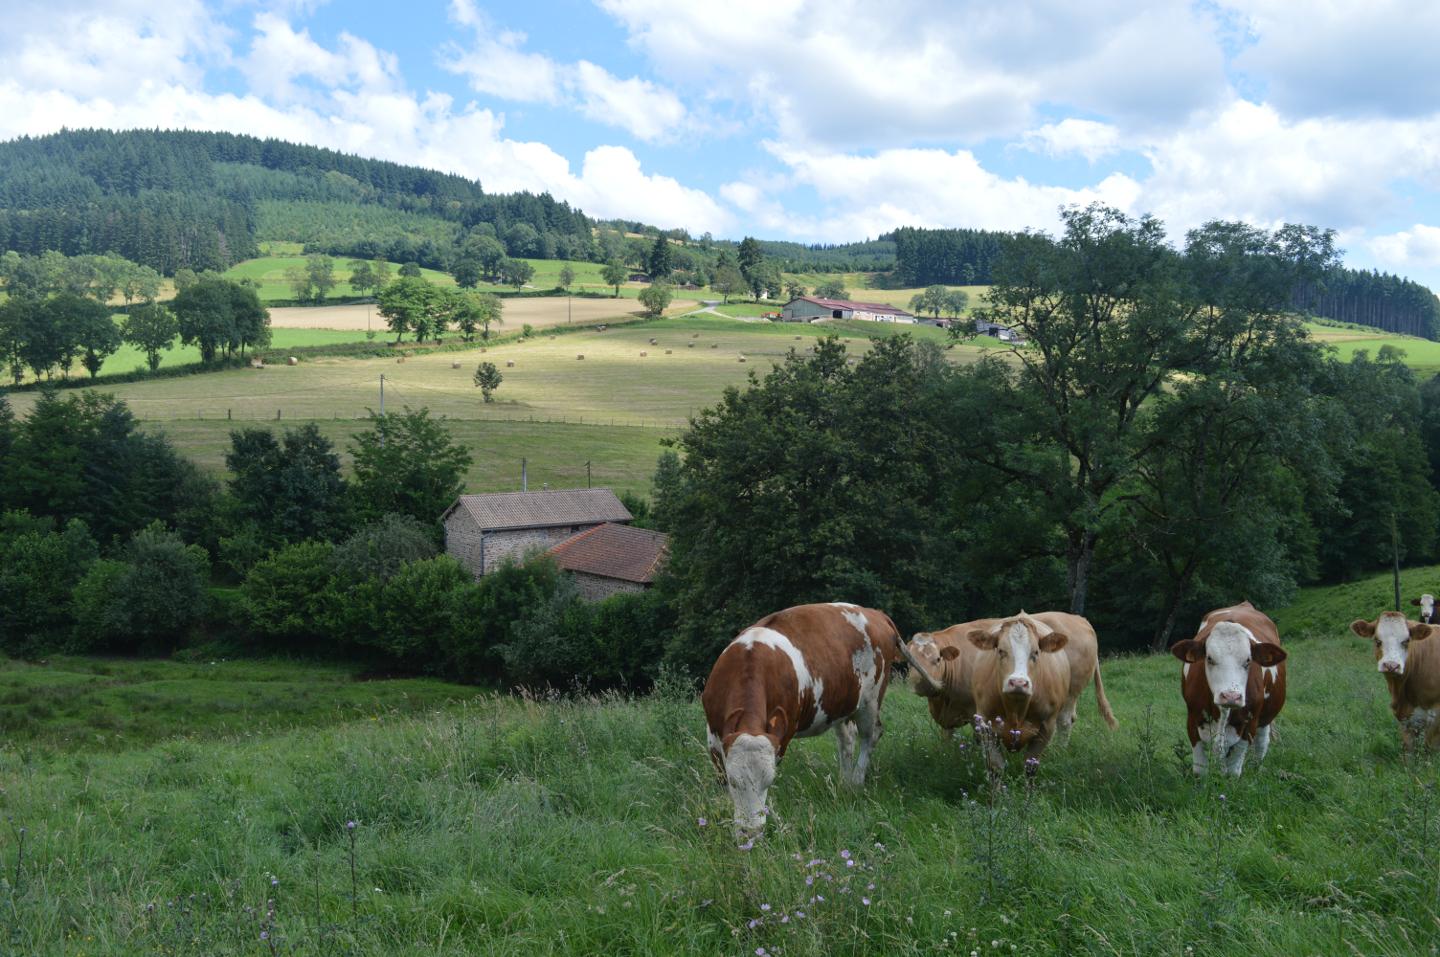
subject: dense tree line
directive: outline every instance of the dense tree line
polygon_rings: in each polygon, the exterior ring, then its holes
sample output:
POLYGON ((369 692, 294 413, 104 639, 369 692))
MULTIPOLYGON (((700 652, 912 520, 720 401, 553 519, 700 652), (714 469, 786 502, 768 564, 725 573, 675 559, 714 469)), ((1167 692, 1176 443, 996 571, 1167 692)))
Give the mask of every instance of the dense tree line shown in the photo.
POLYGON ((236 134, 181 131, 132 131, 78 130, 0 143, 0 248, 34 254, 52 250, 71 255, 112 252, 170 275, 179 269, 220 270, 257 254, 258 239, 304 241, 313 251, 372 259, 407 242, 412 249, 393 258, 447 268, 456 239, 482 226, 499 235, 522 223, 544 238, 534 256, 592 258, 591 223, 581 212, 545 194, 490 195, 476 182, 463 177, 306 146, 236 134), (384 233, 375 235, 371 207, 402 214, 384 218, 384 233), (302 207, 284 214, 266 207, 263 235, 260 226, 262 204, 278 202, 302 207), (350 226, 338 206, 352 208, 350 226))
POLYGON ((1387 331, 1435 340, 1440 339, 1440 301, 1430 289, 1414 281, 1384 273, 1336 267, 1328 270, 1314 280, 1297 284, 1291 299, 1292 308, 1315 316, 1380 328, 1387 331))
POLYGON ((992 270, 1004 251, 1009 234, 978 229, 933 229, 902 227, 893 232, 895 253, 894 270, 897 284, 903 287, 926 286, 934 284, 964 285, 987 284, 992 281, 992 270))

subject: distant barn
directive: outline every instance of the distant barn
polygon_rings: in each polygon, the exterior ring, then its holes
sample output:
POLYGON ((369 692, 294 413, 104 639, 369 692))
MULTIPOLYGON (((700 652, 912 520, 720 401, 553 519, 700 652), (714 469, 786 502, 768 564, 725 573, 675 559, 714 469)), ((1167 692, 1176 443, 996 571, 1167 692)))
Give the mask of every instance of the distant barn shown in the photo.
POLYGON ((793 299, 784 306, 781 313, 782 320, 789 322, 810 322, 829 319, 851 319, 884 322, 915 323, 914 315, 901 308, 882 303, 870 303, 808 296, 793 299))
POLYGON ((461 495, 440 518, 445 532, 446 552, 462 563, 477 578, 489 572, 506 558, 521 559, 527 552, 546 550, 576 534, 606 523, 628 523, 634 518, 609 488, 533 491, 461 495))

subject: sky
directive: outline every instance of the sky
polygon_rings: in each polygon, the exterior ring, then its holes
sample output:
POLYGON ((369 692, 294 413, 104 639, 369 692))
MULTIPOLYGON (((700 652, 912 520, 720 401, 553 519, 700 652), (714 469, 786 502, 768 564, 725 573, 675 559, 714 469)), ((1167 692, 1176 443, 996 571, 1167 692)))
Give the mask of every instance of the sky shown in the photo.
POLYGON ((1114 0, 727 0, 414 0, 405 4, 344 0, 7 0, 0 46, 0 140, 76 127, 214 129, 271 136, 468 175, 491 191, 548 191, 599 218, 619 217, 733 239, 748 235, 813 242, 861 241, 901 225, 1056 230, 1061 207, 1097 201, 1164 220, 1172 239, 1211 219, 1236 219, 1271 228, 1290 221, 1335 229, 1349 265, 1406 274, 1440 290, 1440 11, 1434 0, 1149 0, 1143 3, 1114 0))

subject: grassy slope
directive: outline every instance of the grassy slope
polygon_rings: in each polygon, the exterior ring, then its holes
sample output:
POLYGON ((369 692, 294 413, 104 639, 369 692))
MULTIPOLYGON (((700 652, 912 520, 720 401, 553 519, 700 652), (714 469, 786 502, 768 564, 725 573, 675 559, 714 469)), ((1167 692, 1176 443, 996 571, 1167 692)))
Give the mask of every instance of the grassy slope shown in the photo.
MULTIPOLYGON (((705 758, 701 713, 688 694, 629 700, 536 701, 487 696, 414 717, 384 711, 396 689, 384 681, 346 688, 375 698, 364 719, 281 733, 245 717, 224 733, 200 707, 176 707, 163 665, 153 665, 152 701, 183 730, 194 720, 211 724, 200 736, 130 749, 131 739, 53 750, 44 730, 22 727, 0 753, 4 814, 28 831, 24 864, 0 918, 17 953, 261 953, 259 908, 275 900, 272 932, 284 953, 701 953, 812 955, 957 953, 1088 954, 1413 954, 1434 952, 1440 863, 1433 761, 1401 762, 1383 688, 1361 643, 1342 636, 1343 620, 1371 610, 1368 601, 1340 591, 1306 593, 1296 608, 1334 608, 1336 620, 1311 618, 1311 637, 1290 639, 1290 696, 1268 764, 1238 781, 1191 780, 1175 662, 1167 656, 1107 659, 1104 678, 1123 730, 1105 732, 1086 691, 1075 740, 1047 755, 1031 789, 1012 771, 1004 795, 991 793, 970 749, 940 742, 918 698, 895 686, 870 782, 858 793, 838 785, 829 737, 794 742, 771 796, 775 817, 767 837, 743 853, 720 825, 729 805, 705 758), (355 819, 356 899, 352 916, 349 846, 343 822, 355 819)), ((192 702, 229 700, 220 690, 244 665, 214 668, 215 693, 192 702)), ((45 695, 50 669, 29 669, 17 683, 45 695)), ((93 697, 89 706, 115 714, 129 705, 93 697)), ((232 687, 237 697, 256 687, 241 674, 232 687)))
MULTIPOLYGON (((306 257, 299 255, 276 255, 243 261, 225 271, 223 275, 233 280, 250 279, 259 283, 259 296, 263 302, 294 299, 294 292, 286 280, 285 271, 292 267, 305 267, 306 257)), ((351 272, 348 259, 334 256, 334 274, 338 282, 329 294, 331 298, 349 297, 359 295, 348 283, 351 272)), ((422 274, 428 281, 440 285, 454 285, 454 280, 449 274, 429 269, 421 269, 422 274)), ((391 279, 398 275, 399 264, 391 263, 391 279)))
MULTIPOLYGON (((584 482, 584 461, 593 461, 594 482, 639 490, 646 488, 663 438, 682 426, 690 414, 714 403, 725 386, 743 382, 751 371, 762 374, 792 348, 805 349, 821 334, 838 333, 849 338, 852 351, 868 349, 868 337, 906 332, 944 342, 941 329, 855 322, 819 325, 756 323, 704 316, 671 319, 497 346, 482 355, 500 366, 505 377, 495 404, 483 405, 472 383, 473 369, 482 358, 480 350, 409 357, 403 365, 387 360, 322 359, 260 370, 233 370, 207 375, 115 385, 106 389, 129 403, 139 419, 168 432, 182 451, 218 473, 229 428, 248 422, 274 423, 277 409, 283 426, 313 419, 342 447, 378 400, 379 375, 387 376, 387 408, 426 406, 451 418, 455 433, 475 451, 476 462, 466 481, 474 491, 515 487, 522 455, 531 461, 530 481, 572 487, 584 482)), ((12 396, 15 411, 22 414, 36 400, 33 393, 12 396)), ((959 346, 950 354, 963 361, 980 355, 980 346, 959 346)))
POLYGON ((1440 373, 1440 343, 1420 338, 1387 333, 1379 330, 1351 324, 1307 323, 1314 338, 1335 347, 1340 358, 1348 360, 1356 351, 1367 350, 1373 359, 1382 346, 1389 345, 1404 351, 1406 364, 1420 373, 1426 375, 1440 373))

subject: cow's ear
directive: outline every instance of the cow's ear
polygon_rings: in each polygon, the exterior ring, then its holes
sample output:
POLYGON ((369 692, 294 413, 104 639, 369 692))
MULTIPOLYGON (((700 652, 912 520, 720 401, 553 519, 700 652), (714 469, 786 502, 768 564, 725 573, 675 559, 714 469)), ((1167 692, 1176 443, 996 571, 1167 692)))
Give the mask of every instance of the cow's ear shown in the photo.
POLYGON ((1409 638, 1413 641, 1421 640, 1430 636, 1434 630, 1432 626, 1421 623, 1413 623, 1409 625, 1409 638))
POLYGON ((953 660, 959 656, 959 650, 953 646, 946 646, 939 651, 940 657, 945 660, 953 660))
POLYGON ((1252 647, 1252 660, 1263 667, 1274 667, 1286 659, 1287 655, 1284 649, 1277 645, 1268 643, 1258 643, 1252 647))
POLYGON ((989 630, 976 628, 969 631, 967 635, 968 640, 976 647, 982 650, 994 650, 998 644, 998 635, 989 630))
POLYGON ((767 733, 783 741, 787 736, 789 722, 785 712, 779 706, 771 710, 767 723, 767 733))
POLYGON ((1350 624, 1351 631, 1358 636, 1367 639, 1373 638, 1375 633, 1378 622, 1370 622, 1363 619, 1357 619, 1350 624))
POLYGON ((1063 649, 1068 642, 1068 636, 1059 632, 1052 631, 1040 637, 1038 644, 1040 651, 1045 652, 1057 652, 1063 649))
POLYGON ((1170 650, 1173 655, 1182 662, 1193 663, 1199 660, 1203 653, 1203 647, 1200 642, 1193 639, 1186 639, 1177 642, 1171 646, 1170 650))
POLYGON ((1419 607, 1421 605, 1421 601, 1417 598, 1413 598, 1415 599, 1411 599, 1410 604, 1413 606, 1419 607))

